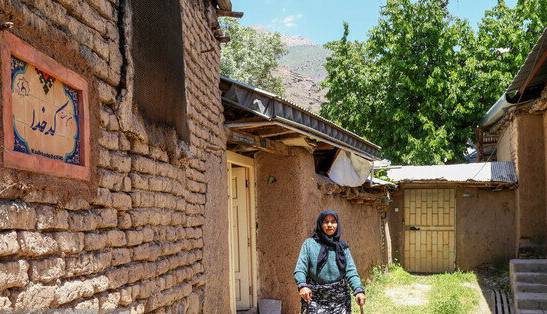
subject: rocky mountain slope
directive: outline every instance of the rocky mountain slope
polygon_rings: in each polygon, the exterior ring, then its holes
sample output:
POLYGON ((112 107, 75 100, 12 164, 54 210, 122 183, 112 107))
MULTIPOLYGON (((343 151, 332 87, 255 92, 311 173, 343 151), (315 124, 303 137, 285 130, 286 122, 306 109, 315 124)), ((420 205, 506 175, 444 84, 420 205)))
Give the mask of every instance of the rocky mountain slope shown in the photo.
MULTIPOLYGON (((279 67, 276 71, 276 75, 280 76, 283 80, 285 89, 285 98, 315 113, 319 112, 321 106, 326 100, 326 90, 321 90, 320 86, 320 82, 325 79, 327 74, 324 68, 324 62, 331 52, 321 46, 304 37, 298 36, 291 36, 281 35, 282 42, 288 47, 288 53, 281 58, 279 67)), ((258 31, 264 31, 263 29, 258 31)))

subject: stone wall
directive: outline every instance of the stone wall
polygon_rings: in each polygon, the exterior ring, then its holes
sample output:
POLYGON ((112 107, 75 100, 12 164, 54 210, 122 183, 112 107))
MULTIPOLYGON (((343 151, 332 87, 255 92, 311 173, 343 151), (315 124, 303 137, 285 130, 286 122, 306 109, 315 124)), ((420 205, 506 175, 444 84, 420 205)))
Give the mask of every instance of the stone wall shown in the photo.
MULTIPOLYGON (((221 274, 228 265, 212 263, 206 249, 218 241, 216 235, 204 233, 204 227, 225 204, 226 180, 209 182, 210 173, 221 173, 225 168, 223 119, 219 88, 219 46, 208 26, 205 1, 182 0, 187 116, 190 134, 188 143, 180 140, 173 129, 146 123, 132 99, 131 10, 126 0, 0 0, 0 19, 15 22, 11 32, 63 65, 86 77, 90 86, 91 133, 92 143, 92 181, 86 182, 50 177, 29 172, 0 168, 0 308, 26 311, 30 309, 59 308, 106 310, 118 309, 139 312, 201 312, 206 292, 206 272, 221 274)), ((227 275, 211 285, 211 289, 218 285, 227 286, 227 275)))

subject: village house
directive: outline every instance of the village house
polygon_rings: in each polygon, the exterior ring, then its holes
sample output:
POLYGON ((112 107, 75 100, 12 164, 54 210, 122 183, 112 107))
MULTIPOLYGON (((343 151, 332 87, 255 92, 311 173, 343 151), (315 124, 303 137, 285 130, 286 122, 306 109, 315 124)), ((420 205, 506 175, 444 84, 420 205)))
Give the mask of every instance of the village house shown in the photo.
POLYGON ((546 159, 547 105, 547 28, 506 91, 501 97, 484 115, 477 130, 477 152, 478 162, 465 164, 390 167, 387 174, 389 178, 398 184, 388 215, 391 244, 394 258, 399 260, 408 271, 423 273, 434 273, 452 271, 456 269, 471 270, 483 264, 510 264, 515 310, 520 311, 542 311, 547 309, 547 265, 546 254, 547 224, 546 187, 547 179, 546 159))
POLYGON ((489 110, 482 119, 478 133, 478 147, 479 159, 486 160, 510 161, 514 163, 519 182, 516 197, 516 211, 515 256, 542 255, 546 241, 547 236, 546 193, 545 189, 547 177, 545 164, 547 156, 545 151, 546 145, 545 133, 547 126, 547 117, 544 113, 547 106, 547 95, 545 89, 547 77, 547 29, 533 48, 519 71, 506 91, 500 98, 489 110))
MULTIPOLYGON (((223 77, 220 84, 228 137, 227 165, 229 174, 231 207, 227 225, 230 225, 230 262, 233 275, 230 300, 236 300, 232 308, 247 309, 255 307, 259 299, 276 299, 282 301, 283 313, 297 313, 300 307, 299 297, 293 278, 293 270, 303 240, 312 235, 316 218, 320 210, 328 208, 337 210, 342 222, 343 238, 349 243, 360 274, 366 278, 372 266, 387 264, 389 252, 386 243, 386 224, 385 217, 388 205, 389 186, 382 182, 368 179, 372 166, 372 161, 377 159, 379 147, 284 99, 267 92, 223 77)), ((228 233, 222 229, 218 229, 219 237, 228 233)))
POLYGON ((494 264, 503 263, 514 257, 515 247, 515 190, 517 179, 512 162, 484 162, 466 164, 396 167, 388 171, 389 178, 398 183, 397 191, 393 193, 393 202, 388 213, 393 255, 409 272, 428 273, 450 272, 456 269, 471 270, 482 264, 494 264))
POLYGON ((545 189, 547 181, 547 136, 547 59, 547 29, 545 29, 506 91, 484 116, 478 130, 478 148, 479 158, 510 162, 514 163, 518 181, 518 187, 515 191, 515 208, 514 255, 517 259, 511 260, 510 267, 511 284, 515 310, 520 313, 533 313, 545 311, 547 307, 547 193, 545 189))
POLYGON ((387 263, 385 218, 389 196, 389 185, 377 180, 367 180, 373 160, 377 159, 379 147, 277 96, 219 75, 220 42, 228 40, 219 28, 217 16, 242 16, 233 11, 229 0, 166 0, 132 1, 122 0, 36 1, 16 0, 0 2, 1 108, 0 201, 0 309, 23 311, 38 309, 116 310, 122 312, 230 313, 240 309, 256 310, 262 298, 280 300, 285 314, 297 311, 299 300, 292 274, 301 242, 311 234, 317 213, 324 207, 338 210, 344 227, 344 238, 349 242, 360 273, 364 278, 373 265, 387 263))

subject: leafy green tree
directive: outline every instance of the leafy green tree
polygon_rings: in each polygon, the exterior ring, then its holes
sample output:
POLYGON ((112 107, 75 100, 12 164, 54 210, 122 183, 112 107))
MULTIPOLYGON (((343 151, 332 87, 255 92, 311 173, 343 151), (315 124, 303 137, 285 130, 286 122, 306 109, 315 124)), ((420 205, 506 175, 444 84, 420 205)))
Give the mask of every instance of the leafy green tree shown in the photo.
POLYGON ((475 55, 477 61, 476 68, 478 72, 477 88, 481 91, 479 101, 485 104, 491 104, 496 101, 509 85, 547 25, 547 1, 541 0, 519 0, 515 8, 508 8, 503 0, 499 0, 497 5, 486 12, 479 25, 475 55))
POLYGON ((468 138, 474 139, 473 130, 483 113, 499 97, 519 68, 531 47, 545 26, 546 0, 521 0, 515 9, 508 9, 502 1, 486 14, 480 25, 478 35, 474 34, 468 23, 449 14, 446 0, 389 0, 382 9, 379 24, 370 30, 368 41, 347 41, 349 30, 345 23, 343 39, 326 44, 333 53, 326 63, 327 78, 322 85, 330 90, 327 95, 328 102, 321 110, 322 115, 331 119, 382 146, 384 157, 391 159, 394 163, 413 164, 435 164, 462 160, 468 138))
POLYGON ((231 18, 222 18, 221 25, 231 40, 226 44, 222 44, 220 69, 222 75, 235 79, 283 96, 283 84, 281 79, 273 75, 271 72, 277 68, 280 57, 286 53, 287 49, 281 41, 281 36, 277 33, 270 33, 260 32, 250 27, 245 27, 240 25, 237 19, 231 18))

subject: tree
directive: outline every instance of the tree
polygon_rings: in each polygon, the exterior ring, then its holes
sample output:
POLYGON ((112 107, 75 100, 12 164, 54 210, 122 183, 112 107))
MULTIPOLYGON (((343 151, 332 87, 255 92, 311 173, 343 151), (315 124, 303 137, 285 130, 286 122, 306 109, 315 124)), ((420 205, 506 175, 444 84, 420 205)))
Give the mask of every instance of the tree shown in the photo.
POLYGON ((484 113, 501 94, 517 71, 532 46, 545 26, 545 0, 521 0, 515 9, 508 9, 502 1, 486 14, 480 25, 478 35, 474 34, 467 22, 449 15, 446 0, 388 0, 386 6, 382 8, 379 24, 370 30, 368 40, 351 42, 347 40, 349 30, 345 24, 342 39, 325 45, 334 52, 325 65, 329 76, 322 85, 330 90, 327 95, 328 102, 322 109, 321 114, 382 146, 384 156, 395 163, 412 164, 435 164, 462 160, 468 138, 474 139, 473 130, 484 113))
POLYGON ((283 84, 281 79, 273 76, 272 71, 278 67, 279 58, 285 54, 287 50, 281 40, 279 33, 273 33, 259 32, 250 27, 245 27, 240 25, 237 19, 231 18, 222 18, 221 24, 226 34, 231 38, 230 42, 222 45, 220 71, 222 76, 223 75, 283 96, 283 84))
POLYGON ((547 25, 547 2, 542 0, 520 0, 514 9, 507 7, 503 0, 499 0, 497 5, 486 12, 479 25, 475 55, 477 62, 476 69, 479 75, 477 82, 478 88, 481 92, 480 103, 491 104, 495 102, 509 85, 547 25))

